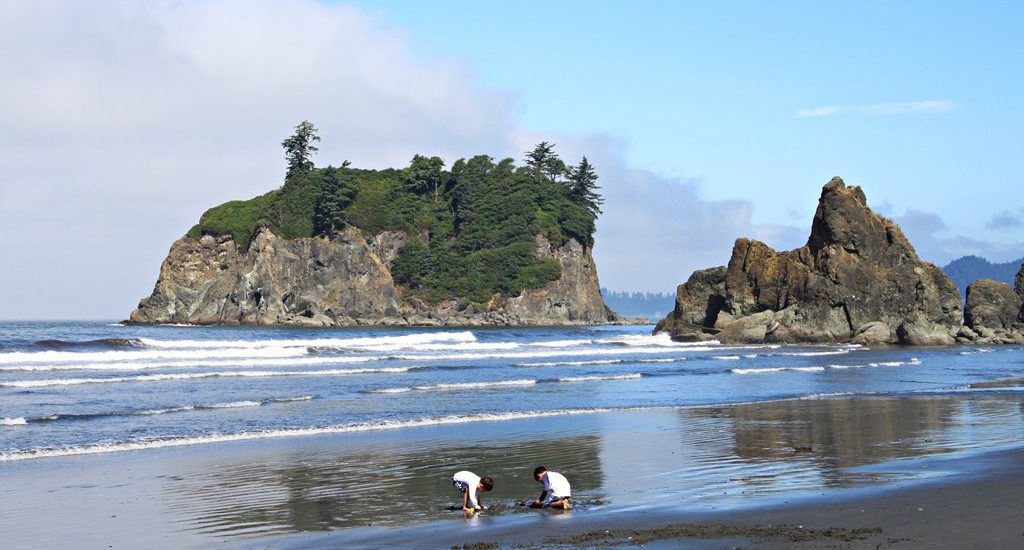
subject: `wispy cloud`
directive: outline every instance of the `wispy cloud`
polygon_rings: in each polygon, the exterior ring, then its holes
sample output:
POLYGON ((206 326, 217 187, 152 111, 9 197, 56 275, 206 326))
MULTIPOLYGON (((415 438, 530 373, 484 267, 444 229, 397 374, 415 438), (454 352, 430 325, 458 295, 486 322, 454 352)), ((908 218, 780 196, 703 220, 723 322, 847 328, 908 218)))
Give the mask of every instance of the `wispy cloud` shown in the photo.
POLYGON ((947 99, 939 100, 926 100, 910 102, 886 103, 863 105, 838 105, 824 106, 798 110, 795 115, 801 118, 823 117, 848 112, 853 112, 870 115, 890 115, 936 113, 950 111, 957 107, 956 103, 947 99))
POLYGON ((987 223, 985 228, 998 230, 1005 229, 1012 229, 1024 226, 1024 209, 1021 209, 1019 213, 1012 212, 1007 209, 994 215, 987 223))

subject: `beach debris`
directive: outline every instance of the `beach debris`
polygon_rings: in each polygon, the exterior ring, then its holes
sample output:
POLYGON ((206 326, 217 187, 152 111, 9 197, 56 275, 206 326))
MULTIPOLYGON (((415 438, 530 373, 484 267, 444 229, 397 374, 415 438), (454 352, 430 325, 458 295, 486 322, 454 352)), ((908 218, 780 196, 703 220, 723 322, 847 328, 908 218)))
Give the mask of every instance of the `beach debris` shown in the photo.
POLYGON ((792 451, 799 453, 810 452, 814 452, 814 450, 812 446, 794 446, 792 451))

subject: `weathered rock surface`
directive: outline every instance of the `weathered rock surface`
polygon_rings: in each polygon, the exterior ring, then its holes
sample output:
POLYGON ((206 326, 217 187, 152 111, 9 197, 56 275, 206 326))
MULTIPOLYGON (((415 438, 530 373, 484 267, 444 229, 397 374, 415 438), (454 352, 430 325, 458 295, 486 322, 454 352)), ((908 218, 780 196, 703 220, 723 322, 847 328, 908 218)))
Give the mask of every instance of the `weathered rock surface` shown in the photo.
POLYGON ((961 324, 962 312, 959 290, 937 266, 921 261, 897 225, 869 210, 865 195, 859 187, 847 187, 841 179, 835 177, 823 187, 807 244, 799 249, 779 253, 763 243, 743 238, 736 240, 728 267, 697 271, 678 291, 675 311, 659 323, 656 330, 667 331, 676 339, 687 340, 714 338, 729 342, 857 342, 880 344, 937 345, 953 343, 961 324))
POLYGON ((1024 299, 1006 283, 989 280, 978 280, 967 287, 964 321, 964 325, 956 340, 961 343, 990 344, 1024 343, 1024 310, 1022 306, 1024 299))
POLYGON ((515 297, 496 296, 480 310, 454 301, 430 305, 412 297, 406 298, 391 277, 390 266, 407 236, 399 232, 384 232, 367 240, 358 229, 350 227, 330 237, 283 239, 268 230, 261 231, 244 252, 230 237, 204 236, 198 241, 186 236, 174 243, 162 266, 153 294, 142 300, 128 321, 141 324, 173 323, 338 326, 365 325, 580 325, 622 321, 619 317, 605 307, 590 249, 573 240, 558 248, 541 238, 537 238, 538 256, 558 259, 562 269, 561 277, 542 288, 527 290, 515 297))
POLYGON ((1021 308, 1021 298, 1008 284, 990 280, 979 280, 967 286, 964 320, 965 326, 975 329, 982 326, 995 329, 1010 329, 1018 320, 1021 308))

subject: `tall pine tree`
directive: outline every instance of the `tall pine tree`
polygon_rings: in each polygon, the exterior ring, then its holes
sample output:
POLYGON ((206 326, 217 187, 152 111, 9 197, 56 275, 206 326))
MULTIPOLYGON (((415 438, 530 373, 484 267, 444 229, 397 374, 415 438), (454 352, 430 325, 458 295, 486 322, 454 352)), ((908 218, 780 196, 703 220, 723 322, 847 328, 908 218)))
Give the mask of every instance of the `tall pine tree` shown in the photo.
POLYGON ((597 191, 599 188, 596 183, 598 179, 595 169, 585 156, 577 166, 569 170, 568 195, 570 200, 586 208, 594 220, 602 213, 601 206, 604 200, 597 191))
POLYGON ((312 142, 319 142, 320 138, 314 125, 308 121, 303 121, 295 127, 295 133, 282 141, 282 146, 285 150, 288 167, 286 175, 287 180, 299 173, 308 173, 314 168, 314 164, 310 158, 319 150, 312 142))
POLYGON ((525 160, 533 176, 534 181, 540 181, 544 179, 551 181, 559 181, 566 172, 566 167, 564 162, 554 152, 555 144, 544 141, 536 145, 533 150, 527 152, 525 160))

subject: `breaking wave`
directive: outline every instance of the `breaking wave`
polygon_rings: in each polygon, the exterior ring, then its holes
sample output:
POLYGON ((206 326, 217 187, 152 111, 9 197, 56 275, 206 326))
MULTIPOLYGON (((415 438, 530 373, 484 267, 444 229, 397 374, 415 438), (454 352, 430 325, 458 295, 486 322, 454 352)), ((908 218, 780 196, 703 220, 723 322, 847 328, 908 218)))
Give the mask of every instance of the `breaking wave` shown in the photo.
POLYGON ((91 384, 135 382, 148 382, 157 381, 203 379, 207 378, 260 377, 317 376, 335 376, 348 375, 404 373, 419 367, 393 367, 376 369, 338 369, 299 371, 233 371, 189 373, 156 374, 118 377, 94 378, 78 378, 6 381, 0 383, 0 387, 29 388, 91 384))
POLYGON ((737 374, 763 374, 794 371, 797 372, 819 372, 827 370, 839 370, 882 367, 892 367, 914 365, 920 365, 921 361, 917 357, 904 361, 880 362, 875 362, 859 365, 831 365, 823 366, 789 367, 755 368, 739 369, 730 369, 730 372, 737 374))

